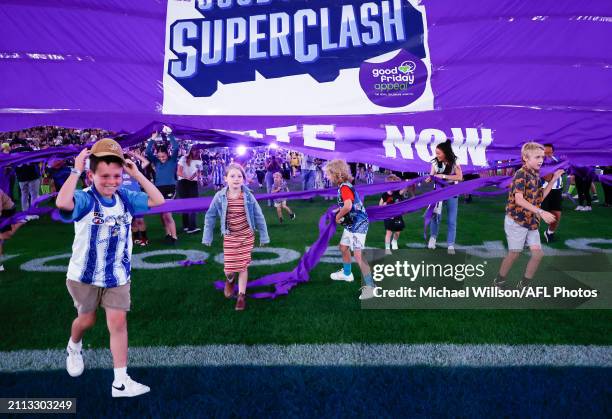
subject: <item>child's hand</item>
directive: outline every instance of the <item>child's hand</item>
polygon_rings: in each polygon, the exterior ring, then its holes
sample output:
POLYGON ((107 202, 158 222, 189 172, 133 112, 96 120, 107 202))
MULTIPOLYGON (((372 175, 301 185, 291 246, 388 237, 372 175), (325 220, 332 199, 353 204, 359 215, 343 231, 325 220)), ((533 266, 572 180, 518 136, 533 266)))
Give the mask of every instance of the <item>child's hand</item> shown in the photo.
POLYGON ((89 156, 92 153, 87 148, 83 148, 80 152, 75 159, 75 169, 81 172, 83 172, 85 165, 85 161, 89 156))
POLYGON ((556 217, 551 213, 547 211, 543 211, 541 214, 541 218, 548 224, 550 224, 556 221, 556 217))
POLYGON ((553 178, 556 179, 560 178, 565 172, 563 169, 559 169, 554 172, 553 178))
POLYGON ((133 178, 137 178, 135 177, 140 173, 134 162, 130 160, 125 160, 124 165, 124 169, 128 175, 129 175, 133 178))

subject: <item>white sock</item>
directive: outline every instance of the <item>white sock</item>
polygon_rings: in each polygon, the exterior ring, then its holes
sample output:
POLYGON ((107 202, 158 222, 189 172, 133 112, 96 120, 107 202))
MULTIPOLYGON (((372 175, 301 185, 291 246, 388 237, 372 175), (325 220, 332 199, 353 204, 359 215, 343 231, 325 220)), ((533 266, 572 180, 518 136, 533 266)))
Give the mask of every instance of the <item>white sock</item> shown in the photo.
POLYGON ((397 240, 392 240, 392 245, 396 247, 397 247, 398 243, 397 240))
POLYGON ((127 378, 127 367, 122 367, 124 368, 114 368, 114 382, 117 383, 124 383, 127 378))
POLYGON ((68 344, 70 347, 72 349, 76 351, 81 351, 82 349, 82 340, 76 343, 75 342, 74 343, 70 337, 69 340, 68 344))
POLYGON ((385 249, 390 249, 390 242, 385 242, 385 249))
POLYGON ((554 231, 552 231, 549 229, 547 229, 547 233, 550 234, 554 234, 554 231))

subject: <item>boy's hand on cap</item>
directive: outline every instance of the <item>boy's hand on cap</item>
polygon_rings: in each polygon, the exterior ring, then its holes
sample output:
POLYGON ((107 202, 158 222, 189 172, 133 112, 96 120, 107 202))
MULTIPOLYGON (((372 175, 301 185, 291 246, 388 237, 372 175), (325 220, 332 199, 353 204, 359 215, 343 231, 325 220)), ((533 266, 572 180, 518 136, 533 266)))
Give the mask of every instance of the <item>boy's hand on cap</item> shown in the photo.
POLYGON ((83 148, 80 152, 75 159, 75 169, 81 171, 81 173, 84 169, 85 165, 85 161, 89 156, 92 153, 87 148, 83 148))
POLYGON ((124 168, 127 174, 134 178, 138 175, 139 171, 134 163, 130 160, 125 160, 124 164, 124 168))

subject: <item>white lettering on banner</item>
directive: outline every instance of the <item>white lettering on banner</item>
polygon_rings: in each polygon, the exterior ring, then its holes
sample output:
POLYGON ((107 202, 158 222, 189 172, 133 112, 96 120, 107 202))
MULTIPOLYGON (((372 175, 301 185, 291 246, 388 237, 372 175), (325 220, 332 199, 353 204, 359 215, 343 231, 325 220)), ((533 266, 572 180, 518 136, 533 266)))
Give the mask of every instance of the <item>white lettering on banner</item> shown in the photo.
POLYGON ((468 164, 468 155, 469 155, 473 165, 482 166, 487 166, 487 160, 485 152, 487 147, 492 143, 492 130, 487 128, 480 128, 481 135, 478 134, 478 129, 474 128, 467 128, 465 137, 461 128, 450 128, 453 135, 453 150, 458 158, 459 164, 468 164))
MULTIPOLYGON (((444 131, 431 128, 423 129, 419 134, 416 142, 417 134, 414 126, 403 126, 401 132, 399 127, 394 125, 385 125, 386 137, 382 142, 385 149, 385 157, 397 158, 397 149, 403 159, 414 159, 413 144, 420 159, 424 161, 431 161, 435 156, 435 146, 449 138, 444 131)), ((473 165, 482 166, 487 166, 486 149, 493 141, 491 128, 465 128, 465 134, 462 128, 451 128, 452 136, 452 147, 458 158, 458 164, 468 164, 470 158, 473 165)))
POLYGON ((289 143, 290 141, 289 133, 298 131, 296 124, 292 126, 273 128, 268 128, 266 131, 266 135, 272 135, 276 137, 276 141, 280 142, 289 143))
POLYGON ((322 134, 324 133, 333 137, 334 135, 334 125, 303 125, 303 132, 304 146, 307 147, 319 148, 327 150, 334 151, 335 149, 335 141, 325 140, 317 138, 317 134, 322 134))
POLYGON ((412 146, 416 138, 415 130, 413 126, 403 126, 403 136, 402 134, 397 126, 393 125, 385 125, 386 137, 383 142, 383 145, 385 149, 385 156, 395 158, 397 157, 396 148, 400 151, 401 157, 405 159, 412 159, 414 158, 412 146))
POLYGON ((240 133, 248 136, 253 138, 260 139, 264 137, 263 135, 256 130, 250 130, 241 132, 240 133))
POLYGON ((424 161, 431 161, 435 156, 435 149, 437 145, 447 140, 446 134, 442 131, 437 129, 423 129, 419 135, 419 138, 416 144, 416 150, 419 157, 424 161))

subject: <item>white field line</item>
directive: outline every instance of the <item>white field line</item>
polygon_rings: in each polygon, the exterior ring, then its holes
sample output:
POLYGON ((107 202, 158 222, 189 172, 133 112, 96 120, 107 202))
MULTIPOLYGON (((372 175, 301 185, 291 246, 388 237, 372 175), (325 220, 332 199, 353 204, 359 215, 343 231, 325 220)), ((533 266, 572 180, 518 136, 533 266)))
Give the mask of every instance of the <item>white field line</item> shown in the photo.
MULTIPOLYGON (((448 344, 358 344, 243 345, 218 345, 163 347, 137 347, 129 349, 129 367, 172 367, 176 366, 209 367, 238 366, 419 366, 442 367, 515 367, 538 366, 565 367, 575 366, 586 367, 612 367, 612 346, 547 345, 448 344)), ((0 352, 0 372, 59 370, 65 368, 65 350, 54 349, 50 350, 25 350, 0 352)), ((110 351, 106 349, 84 349, 83 354, 87 368, 112 368, 110 351)))

